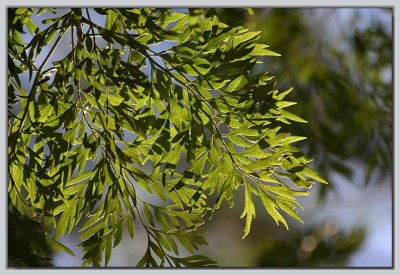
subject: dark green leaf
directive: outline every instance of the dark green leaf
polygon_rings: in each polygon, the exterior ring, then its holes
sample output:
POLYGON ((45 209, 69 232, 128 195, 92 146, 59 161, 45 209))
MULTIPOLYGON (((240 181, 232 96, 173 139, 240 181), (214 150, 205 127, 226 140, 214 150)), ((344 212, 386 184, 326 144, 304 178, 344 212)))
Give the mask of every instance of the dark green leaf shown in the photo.
POLYGON ((59 242, 54 239, 50 238, 48 238, 46 239, 49 244, 56 249, 59 249, 69 254, 74 257, 76 256, 75 253, 66 246, 59 242))

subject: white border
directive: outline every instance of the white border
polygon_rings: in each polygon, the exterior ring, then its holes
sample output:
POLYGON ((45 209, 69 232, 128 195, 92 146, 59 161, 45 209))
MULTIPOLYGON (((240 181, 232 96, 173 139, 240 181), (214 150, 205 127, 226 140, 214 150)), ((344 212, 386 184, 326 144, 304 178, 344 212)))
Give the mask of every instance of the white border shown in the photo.
MULTIPOLYGON (((222 0, 218 1, 212 0, 190 1, 174 0, 170 1, 160 0, 149 0, 139 3, 134 1, 118 0, 109 1, 99 0, 71 0, 67 2, 60 0, 20 1, 1 0, 0 23, 4 31, 4 38, 0 44, 1 60, 0 74, 2 81, 3 89, 0 93, 0 101, 4 106, 4 110, 0 110, 0 129, 4 131, 0 137, 0 174, 3 191, 0 206, 3 219, 0 223, 0 242, 1 246, 0 255, 0 274, 51 274, 55 273, 68 274, 74 273, 81 274, 104 274, 108 272, 123 274, 185 274, 202 275, 206 273, 219 273, 232 275, 241 274, 261 274, 265 273, 282 274, 321 274, 364 274, 397 274, 399 262, 399 238, 396 233, 399 226, 399 219, 394 218, 394 237, 395 247, 393 260, 395 269, 286 269, 282 270, 272 269, 186 269, 159 269, 155 270, 137 269, 28 269, 6 269, 6 263, 7 254, 6 250, 7 198, 7 153, 7 89, 6 85, 7 81, 6 61, 7 33, 6 29, 7 7, 12 6, 50 6, 78 6, 107 6, 111 7, 124 6, 147 7, 151 6, 166 7, 271 7, 386 7, 393 7, 394 15, 394 104, 394 141, 400 139, 399 129, 395 126, 400 117, 398 89, 400 82, 395 73, 399 71, 400 58, 398 53, 400 40, 400 21, 399 17, 400 1, 396 0, 363 0, 329 0, 308 0, 299 2, 295 0, 271 0, 267 1, 259 0, 236 0, 233 4, 231 0, 222 0)), ((395 187, 399 180, 400 172, 397 168, 400 150, 395 142, 394 151, 394 214, 399 207, 399 189, 395 187)))

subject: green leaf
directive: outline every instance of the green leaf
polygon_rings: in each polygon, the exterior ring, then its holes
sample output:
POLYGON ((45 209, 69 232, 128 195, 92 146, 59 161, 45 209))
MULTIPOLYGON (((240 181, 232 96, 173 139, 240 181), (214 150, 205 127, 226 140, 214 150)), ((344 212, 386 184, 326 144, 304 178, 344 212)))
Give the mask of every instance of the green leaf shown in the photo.
POLYGON ((235 79, 231 82, 229 84, 226 89, 227 92, 238 91, 246 84, 248 83, 248 81, 245 75, 241 75, 235 79))
POLYGON ((288 144, 295 142, 301 141, 307 139, 307 137, 297 136, 291 136, 287 137, 283 140, 288 144))
POLYGON ((143 204, 143 208, 145 217, 148 223, 153 227, 155 226, 154 223, 153 216, 150 210, 147 205, 148 204, 143 204))
POLYGON ((112 238, 109 236, 108 235, 105 241, 106 242, 105 246, 106 244, 105 251, 105 266, 108 266, 108 264, 111 258, 112 248, 113 250, 112 242, 112 238))
POLYGON ((103 219, 104 219, 103 212, 101 211, 97 211, 96 213, 92 214, 89 218, 82 226, 80 230, 80 232, 83 231, 89 227, 93 225, 99 221, 103 219))
POLYGON ((134 237, 135 235, 135 227, 133 217, 131 214, 128 214, 127 220, 127 224, 128 232, 133 240, 134 237))
POLYGON ((29 117, 32 122, 36 121, 36 118, 39 117, 40 113, 39 115, 39 109, 37 104, 33 101, 32 100, 29 104, 29 117))
POLYGON ((158 208, 154 207, 153 208, 155 215, 156 218, 159 223, 164 229, 168 230, 170 226, 169 225, 166 219, 162 213, 158 208))
POLYGON ((59 242, 54 239, 50 238, 46 238, 47 241, 53 248, 62 250, 63 251, 69 254, 74 257, 76 257, 75 253, 66 246, 59 242))
POLYGON ((57 25, 53 25, 55 26, 51 28, 47 34, 45 39, 44 42, 45 44, 49 44, 54 38, 57 33, 58 30, 57 25))
POLYGON ((253 48, 250 54, 248 55, 255 56, 282 56, 278 53, 265 49, 269 46, 262 44, 256 44, 253 48))
POLYGON ((90 228, 83 232, 80 236, 82 240, 86 240, 93 236, 94 235, 102 229, 105 228, 104 224, 102 223, 98 223, 98 224, 90 228))
POLYGON ((218 264, 214 261, 205 256, 201 255, 194 255, 190 256, 187 257, 178 260, 185 264, 186 267, 216 267, 217 265, 218 264))
POLYGON ((67 229, 68 223, 71 216, 70 213, 71 215, 72 206, 71 208, 70 206, 66 208, 61 215, 56 226, 55 236, 60 236, 62 237, 65 233, 67 229))
MULTIPOLYGON (((270 157, 272 153, 266 152, 261 148, 259 144, 256 144, 248 148, 240 154, 250 157, 254 157, 258 159, 265 159, 270 157)), ((262 167, 265 167, 263 164, 262 167)))
POLYGON ((234 47, 235 47, 240 44, 246 41, 250 40, 254 38, 258 38, 261 32, 262 31, 248 31, 244 33, 241 33, 235 36, 234 41, 234 47))
POLYGON ((279 101, 283 101, 281 100, 286 97, 291 91, 292 93, 293 88, 291 88, 287 90, 282 92, 279 92, 276 90, 273 91, 273 98, 279 101))
POLYGON ((117 228, 114 234, 114 242, 113 247, 115 247, 120 243, 122 239, 123 229, 123 222, 120 221, 117 226, 117 228))
MULTIPOLYGON (((26 25, 31 35, 32 35, 37 32, 38 28, 36 24, 30 19, 28 21, 27 19, 26 25)), ((46 42, 45 42, 46 44, 48 43, 46 42)))
POLYGON ((87 37, 86 36, 85 42, 86 50, 87 48, 88 52, 92 52, 93 48, 93 42, 91 38, 87 37))
POLYGON ((185 14, 181 13, 180 13, 174 12, 176 13, 171 13, 164 16, 160 21, 162 23, 171 23, 177 21, 182 18, 186 16, 185 14))
POLYGON ((105 26, 105 28, 109 30, 113 29, 113 27, 115 23, 117 18, 117 14, 116 12, 112 10, 108 10, 107 13, 106 21, 105 26))
POLYGON ((155 234, 158 241, 161 245, 163 247, 169 251, 171 251, 171 247, 170 247, 169 243, 164 236, 164 235, 157 232, 155 233, 157 234, 155 234))
POLYGON ((178 247, 174 239, 168 234, 166 234, 165 237, 166 239, 169 244, 169 245, 176 255, 179 255, 179 252, 178 247))
POLYGON ((188 41, 192 34, 193 30, 192 28, 188 28, 181 34, 183 35, 180 35, 178 44, 176 45, 179 46, 182 44, 183 44, 188 41))
POLYGON ((68 235, 72 231, 75 225, 76 213, 76 200, 73 200, 72 202, 72 206, 71 206, 69 211, 70 217, 68 231, 68 235))
POLYGON ((294 196, 308 196, 309 194, 309 192, 307 191, 303 191, 293 190, 286 186, 287 185, 275 186, 271 186, 267 185, 267 186, 263 187, 287 199, 293 199, 294 196))
POLYGON ((298 116, 291 113, 282 109, 280 111, 282 115, 286 118, 291 120, 294 121, 302 123, 307 123, 307 121, 299 117, 298 116))
POLYGON ((14 163, 12 164, 10 164, 11 177, 12 177, 14 181, 17 186, 18 189, 22 186, 24 182, 23 179, 23 175, 24 175, 23 171, 23 167, 19 165, 15 165, 14 163))
POLYGON ((163 252, 158 244, 154 244, 156 243, 150 241, 149 244, 150 247, 153 252, 155 252, 155 253, 158 257, 162 259, 163 257, 164 259, 164 252, 163 252))
POLYGON ((45 12, 46 10, 47 12, 47 8, 39 8, 38 13, 37 11, 37 16, 39 16, 45 12))
POLYGON ((226 135, 226 137, 233 143, 239 146, 244 147, 249 147, 255 144, 242 138, 233 133, 226 135))
POLYGON ((67 186, 66 187, 83 181, 87 179, 92 176, 93 172, 94 171, 88 171, 80 173, 73 178, 68 181, 65 186, 67 186))
POLYGON ((119 106, 124 100, 124 98, 118 96, 112 95, 108 95, 108 101, 109 101, 111 105, 115 106, 119 106))
POLYGON ((37 121, 43 123, 48 121, 49 117, 53 112, 53 106, 51 105, 46 105, 44 108, 40 109, 40 115, 37 121))
POLYGON ((278 101, 280 102, 276 102, 276 106, 279 108, 284 108, 297 104, 296 102, 286 101, 278 101))
POLYGON ((302 223, 304 223, 300 216, 297 213, 294 209, 295 207, 289 202, 282 200, 281 200, 277 198, 276 201, 277 205, 290 216, 298 221, 302 223))
POLYGON ((328 184, 328 182, 317 174, 315 171, 308 167, 306 167, 300 172, 304 175, 310 178, 325 184, 328 184))
POLYGON ((168 153, 162 158, 160 162, 168 163, 176 165, 179 159, 180 155, 180 154, 182 151, 182 147, 180 146, 176 146, 173 150, 168 153))
POLYGON ((277 210, 278 205, 277 204, 270 196, 266 191, 261 188, 260 190, 260 194, 262 202, 269 215, 273 218, 277 225, 279 225, 279 223, 282 223, 286 228, 288 231, 288 225, 286 221, 282 216, 277 210))
POLYGON ((245 186, 245 201, 244 210, 240 218, 242 218, 246 217, 246 222, 244 230, 244 234, 242 237, 243 240, 250 232, 252 221, 255 217, 256 213, 255 207, 253 202, 251 193, 255 191, 251 184, 246 181, 245 186))
POLYGON ((247 171, 249 171, 253 172, 257 170, 264 170, 270 167, 281 165, 280 164, 278 155, 274 154, 275 155, 272 155, 262 159, 260 159, 244 167, 247 171))

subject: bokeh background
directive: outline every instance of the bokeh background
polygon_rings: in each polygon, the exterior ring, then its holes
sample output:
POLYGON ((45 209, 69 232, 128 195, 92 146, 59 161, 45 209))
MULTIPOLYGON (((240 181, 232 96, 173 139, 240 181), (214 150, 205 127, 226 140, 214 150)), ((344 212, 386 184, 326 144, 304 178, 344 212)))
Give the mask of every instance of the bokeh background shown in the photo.
MULTIPOLYGON (((314 186, 310 196, 300 200, 305 209, 299 213, 305 223, 289 222, 290 230, 276 226, 260 206, 250 235, 245 239, 241 239, 244 222, 240 217, 244 199, 237 195, 235 207, 223 206, 215 216, 205 225, 207 246, 202 247, 200 252, 216 260, 221 267, 391 267, 393 263, 393 77, 393 10, 376 8, 304 8, 238 9, 217 9, 220 20, 231 25, 245 25, 252 29, 261 31, 261 42, 270 45, 270 49, 281 54, 281 57, 266 58, 256 69, 266 71, 275 76, 280 89, 294 88, 290 99, 299 103, 290 110, 310 122, 303 125, 289 125, 291 133, 309 138, 299 144, 307 155, 312 158, 315 169, 331 183, 326 186, 314 186)), ((113 250, 110 266, 133 267, 142 255, 146 245, 144 236, 138 227, 134 241, 126 235, 121 244, 113 250)), ((63 267, 80 266, 81 260, 79 256, 75 258, 63 253, 53 255, 53 265, 63 267)), ((60 240, 80 255, 79 249, 75 247, 80 241, 78 231, 60 240)), ((67 52, 68 39, 66 35, 64 47, 52 57, 56 60, 62 58, 67 52)), ((37 24, 46 18, 42 17, 34 19, 37 24)))

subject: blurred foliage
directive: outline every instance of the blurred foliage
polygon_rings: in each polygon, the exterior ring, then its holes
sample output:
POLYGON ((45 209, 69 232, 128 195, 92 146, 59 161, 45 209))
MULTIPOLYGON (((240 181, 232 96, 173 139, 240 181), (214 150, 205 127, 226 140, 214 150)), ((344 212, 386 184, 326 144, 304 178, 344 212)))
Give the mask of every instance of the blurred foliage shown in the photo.
POLYGON ((295 86, 295 91, 290 95, 292 100, 299 102, 293 109, 310 123, 287 126, 297 134, 308 137, 308 142, 303 144, 307 153, 315 158, 314 164, 321 173, 332 181, 332 172, 337 172, 351 179, 354 174, 354 163, 365 169, 364 178, 360 184, 374 182, 390 182, 393 169, 393 130, 392 107, 393 94, 392 77, 392 27, 379 18, 390 19, 391 9, 382 9, 368 10, 378 16, 361 17, 362 9, 253 9, 254 16, 242 9, 237 10, 223 9, 218 10, 221 20, 226 20, 237 25, 244 25, 262 30, 261 40, 273 49, 278 49, 283 56, 277 60, 269 57, 264 64, 271 73, 278 73, 279 87, 295 86), (344 19, 347 14, 349 20, 346 25, 344 19))
POLYGON ((326 223, 304 230, 294 230, 279 239, 270 235, 262 241, 263 243, 260 255, 255 265, 259 267, 340 267, 346 266, 351 255, 359 249, 365 237, 365 230, 360 228, 353 230, 349 232, 337 230, 336 224, 330 223, 326 223))

